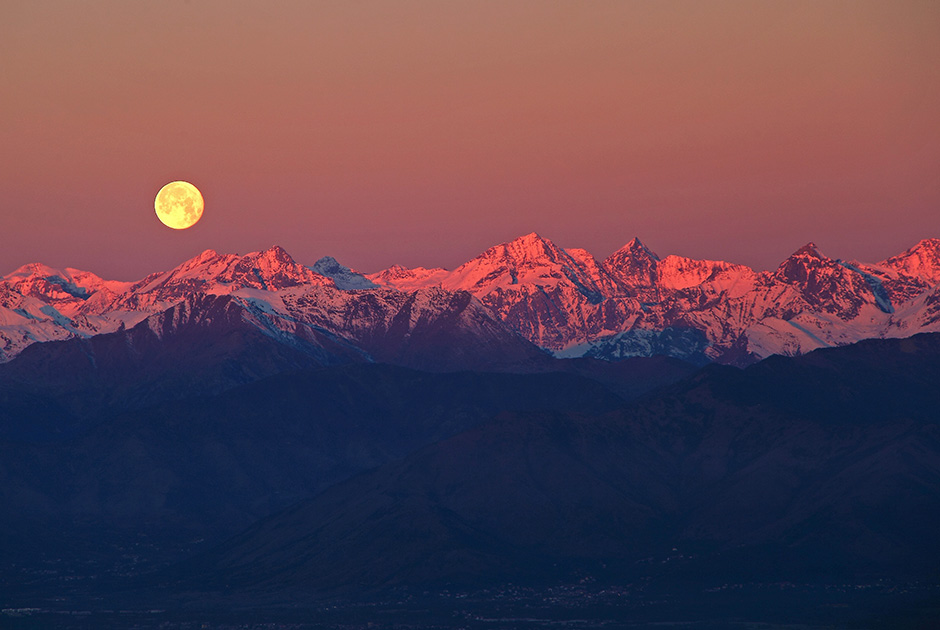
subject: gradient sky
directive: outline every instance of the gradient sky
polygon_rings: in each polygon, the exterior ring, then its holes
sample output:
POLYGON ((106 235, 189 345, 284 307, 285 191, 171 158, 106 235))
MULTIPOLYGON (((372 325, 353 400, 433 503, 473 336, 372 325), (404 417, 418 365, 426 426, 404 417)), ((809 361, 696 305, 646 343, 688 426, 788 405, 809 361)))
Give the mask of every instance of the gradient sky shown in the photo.
POLYGON ((132 279, 173 266, 206 249, 242 253, 280 244, 305 264, 327 254, 365 272, 396 264, 452 267, 495 244, 535 230, 564 247, 584 247, 601 259, 636 235, 659 253, 723 259, 769 269, 810 239, 830 256, 876 261, 940 233, 940 3, 933 0, 607 2, 485 1, 296 2, 220 0, 100 1, 4 0, 0 22, 0 274, 34 261, 89 270, 109 278, 132 279), (159 187, 176 178, 192 181, 206 196, 206 215, 193 229, 179 232, 161 226, 152 209, 159 187))

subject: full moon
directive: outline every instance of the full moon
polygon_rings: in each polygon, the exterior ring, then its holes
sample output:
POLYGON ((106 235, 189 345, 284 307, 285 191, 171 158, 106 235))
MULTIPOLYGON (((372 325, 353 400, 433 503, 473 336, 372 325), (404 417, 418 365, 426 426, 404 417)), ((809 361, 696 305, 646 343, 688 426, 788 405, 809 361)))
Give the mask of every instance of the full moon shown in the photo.
POLYGON ((175 181, 167 184, 161 188, 156 197, 154 204, 156 215, 162 223, 171 228, 179 230, 186 229, 198 222, 202 215, 204 208, 204 200, 199 190, 193 185, 184 181, 175 181))

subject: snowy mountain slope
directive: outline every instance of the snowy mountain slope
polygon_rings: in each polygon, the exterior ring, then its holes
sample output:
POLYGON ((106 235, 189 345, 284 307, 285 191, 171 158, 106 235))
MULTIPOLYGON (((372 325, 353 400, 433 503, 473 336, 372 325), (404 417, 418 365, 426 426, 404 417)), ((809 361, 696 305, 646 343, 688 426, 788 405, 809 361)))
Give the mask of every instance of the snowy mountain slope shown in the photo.
POLYGON ((456 269, 441 283, 444 288, 465 290, 474 294, 498 317, 539 346, 554 349, 568 346, 573 342, 584 342, 610 329, 619 330, 641 309, 639 301, 627 297, 623 286, 608 273, 606 269, 584 250, 564 250, 549 240, 533 233, 492 248, 456 269), (601 306, 608 298, 623 298, 619 302, 601 306))
POLYGON ((333 284, 331 280, 297 263, 281 248, 273 247, 263 252, 255 252, 240 256, 231 254, 221 255, 209 250, 169 271, 152 274, 137 282, 105 281, 91 273, 70 269, 63 272, 38 264, 27 265, 4 277, 0 287, 0 308, 12 309, 24 319, 0 327, 0 360, 9 360, 32 342, 89 336, 128 328, 195 295, 204 294, 226 294, 242 288, 275 289, 301 285, 310 286, 333 284))
POLYGON ((58 270, 39 263, 32 263, 21 267, 0 279, 0 362, 10 359, 31 343, 92 335, 112 329, 120 325, 108 326, 104 318, 86 315, 92 306, 102 301, 109 303, 130 287, 131 283, 104 280, 92 273, 69 268, 58 270))
POLYGON ((443 279, 450 273, 442 268, 430 268, 418 267, 409 269, 401 265, 394 265, 390 268, 371 274, 366 274, 365 278, 378 285, 385 288, 407 291, 429 287, 440 286, 443 279))
POLYGON ((657 269, 660 258, 638 239, 634 238, 623 247, 610 255, 603 263, 603 267, 631 294, 645 302, 656 302, 660 299, 658 274, 657 269))
POLYGON ((544 353, 498 319, 469 293, 430 288, 408 292, 383 289, 364 291, 344 291, 328 286, 301 286, 265 293, 254 290, 239 290, 232 295, 251 305, 260 315, 269 329, 303 338, 310 331, 326 332, 364 351, 371 360, 436 370, 506 367, 545 359, 544 353))
POLYGON ((893 271, 902 276, 922 281, 928 286, 935 286, 940 283, 940 239, 934 238, 923 240, 902 254, 888 258, 880 263, 879 267, 893 271))
POLYGON ((364 351, 326 331, 309 331, 303 336, 278 334, 252 304, 231 295, 213 295, 196 293, 163 311, 149 316, 134 326, 109 333, 30 345, 14 359, 0 366, 0 378, 6 390, 47 392, 59 399, 65 407, 83 417, 88 412, 93 416, 105 409, 145 406, 163 401, 222 391, 238 385, 296 369, 371 361, 364 351))
POLYGON ((232 295, 255 316, 254 324, 269 334, 302 340, 324 333, 355 346, 374 359, 416 366, 424 359, 440 367, 481 360, 482 349, 511 348, 515 358, 532 355, 520 338, 563 356, 620 357, 663 353, 685 358, 703 356, 725 363, 746 364, 773 354, 797 355, 821 347, 846 344, 868 338, 895 337, 940 330, 940 239, 926 239, 905 252, 875 264, 827 258, 812 242, 797 250, 772 271, 755 271, 743 265, 671 255, 661 258, 636 238, 601 262, 584 249, 564 249, 533 232, 491 248, 455 269, 394 267, 369 275, 358 274, 328 256, 307 268, 278 247, 242 255, 205 252, 171 270, 150 275, 135 283, 112 282, 75 269, 57 270, 38 264, 27 265, 0 279, 0 361, 10 359, 34 342, 90 336, 129 328, 196 295, 232 295))
POLYGON ((254 252, 241 256, 230 254, 221 255, 210 249, 168 272, 153 274, 134 284, 110 306, 110 310, 128 310, 149 311, 160 310, 183 299, 188 295, 197 292, 223 294, 246 288, 274 291, 285 288, 304 285, 334 285, 333 281, 294 261, 287 252, 276 246, 262 252, 254 252))
POLYGON ((435 286, 454 291, 467 291, 475 296, 500 319, 538 346, 554 349, 561 348, 576 342, 584 342, 601 334, 619 331, 639 313, 640 301, 628 296, 627 289, 584 249, 565 250, 534 232, 512 241, 495 246, 450 272, 440 269, 423 269, 407 270, 399 266, 367 277, 388 287, 406 290, 416 287, 435 286), (608 298, 617 296, 618 301, 610 302, 608 298))
POLYGON ((535 233, 531 233, 513 241, 492 247, 479 256, 455 269, 441 284, 446 288, 465 290, 481 295, 499 289, 507 289, 520 284, 537 285, 544 288, 556 286, 569 286, 577 288, 587 299, 597 303, 605 296, 618 292, 618 285, 585 250, 572 250, 574 255, 535 233))
POLYGON ((337 288, 344 290, 365 290, 378 288, 378 285, 371 281, 362 274, 358 273, 343 265, 330 256, 325 256, 317 261, 311 268, 315 272, 333 280, 337 288))
POLYGON ((552 271, 557 258, 549 248, 531 247, 535 240, 532 235, 491 251, 484 258, 504 261, 493 265, 488 287, 479 282, 463 287, 476 293, 494 312, 534 342, 563 356, 619 357, 633 351, 640 353, 671 347, 675 357, 701 351, 694 341, 704 335, 706 355, 716 361, 745 364, 772 354, 797 355, 819 347, 850 343, 867 338, 893 336, 898 331, 932 331, 932 320, 923 318, 913 323, 910 308, 896 315, 896 306, 924 294, 936 270, 933 241, 924 241, 906 254, 876 266, 828 259, 811 243, 797 250, 773 272, 757 272, 745 266, 719 261, 701 261, 673 255, 660 258, 636 238, 606 259, 599 268, 606 273, 591 276, 582 262, 578 267, 583 275, 613 281, 592 283, 603 299, 580 300, 572 294, 578 274, 568 284, 552 271), (494 256, 520 250, 527 252, 525 257, 494 256), (516 280, 507 284, 513 294, 506 299, 506 277, 516 280), (914 268, 920 276, 909 275, 914 268), (541 270, 541 278, 531 272, 541 270))
MULTIPOLYGON (((321 345, 325 334, 336 343, 356 349, 366 360, 437 369, 467 368, 538 359, 541 352, 497 319, 469 294, 432 288, 408 292, 384 289, 362 290, 342 290, 332 280, 298 264, 279 247, 264 252, 238 257, 207 252, 155 281, 137 283, 137 294, 130 299, 146 299, 166 303, 193 293, 230 296, 248 313, 247 320, 265 333, 286 343, 321 345)), ((336 273, 338 264, 327 269, 336 273)))

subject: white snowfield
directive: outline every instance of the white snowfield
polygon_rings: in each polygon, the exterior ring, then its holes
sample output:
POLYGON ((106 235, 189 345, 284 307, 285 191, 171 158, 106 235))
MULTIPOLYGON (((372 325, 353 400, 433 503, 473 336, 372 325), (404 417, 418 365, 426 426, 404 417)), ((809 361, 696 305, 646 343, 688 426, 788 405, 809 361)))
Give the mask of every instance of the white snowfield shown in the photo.
POLYGON ((563 249, 534 233, 491 248, 454 270, 394 267, 365 276, 326 256, 310 267, 297 263, 280 247, 238 256, 209 250, 171 270, 150 275, 137 282, 107 281, 93 274, 69 268, 60 271, 40 264, 26 265, 0 279, 0 361, 9 361, 32 343, 92 336, 131 327, 176 306, 183 317, 194 295, 229 295, 243 306, 250 322, 269 334, 302 340, 314 329, 352 343, 378 326, 411 328, 445 317, 456 318, 457 325, 480 331, 503 326, 561 357, 588 356, 611 359, 660 353, 743 365, 773 354, 797 355, 821 347, 852 343, 867 338, 906 337, 917 333, 940 331, 940 239, 925 239, 905 252, 875 264, 829 259, 811 243, 798 250, 773 271, 756 271, 742 265, 670 255, 661 259, 636 238, 601 262, 584 249, 563 249))

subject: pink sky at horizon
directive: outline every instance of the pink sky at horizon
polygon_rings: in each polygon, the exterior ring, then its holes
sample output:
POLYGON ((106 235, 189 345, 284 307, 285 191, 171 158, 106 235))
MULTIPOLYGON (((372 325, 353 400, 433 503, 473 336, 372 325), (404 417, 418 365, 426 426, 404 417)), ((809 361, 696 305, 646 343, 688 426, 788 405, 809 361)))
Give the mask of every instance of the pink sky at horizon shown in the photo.
POLYGON ((280 245, 306 265, 327 254, 366 273, 396 264, 452 268, 491 246, 534 231, 564 247, 582 247, 602 259, 637 235, 653 250, 771 268, 809 240, 832 257, 878 262, 940 232, 940 3, 928 1, 652 2, 273 2, 202 0, 128 3, 98 0, 39 3, 10 0, 0 24, 0 114, 0 275, 29 262, 85 269, 109 278, 131 280, 174 266, 206 249, 243 253, 280 245), (159 187, 177 178, 193 182, 206 197, 205 217, 193 228, 179 232, 161 226, 152 209, 159 187))

